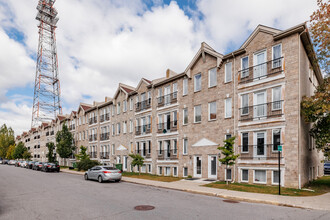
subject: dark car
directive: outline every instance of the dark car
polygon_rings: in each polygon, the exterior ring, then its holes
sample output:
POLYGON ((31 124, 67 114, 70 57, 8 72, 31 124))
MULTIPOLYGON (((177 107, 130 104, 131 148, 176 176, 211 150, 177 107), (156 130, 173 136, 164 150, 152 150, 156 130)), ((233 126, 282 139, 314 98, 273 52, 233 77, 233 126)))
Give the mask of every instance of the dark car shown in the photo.
POLYGON ((41 171, 48 172, 48 171, 52 171, 59 172, 60 170, 60 166, 53 163, 43 163, 43 165, 41 169, 41 171))
POLYGON ((326 162, 324 164, 324 174, 330 174, 330 161, 326 162))
POLYGON ((35 162, 32 169, 34 170, 38 170, 38 171, 42 169, 43 163, 44 162, 35 162))
POLYGON ((26 168, 28 169, 32 169, 35 162, 36 163, 35 161, 34 161, 29 161, 27 164, 26 168))

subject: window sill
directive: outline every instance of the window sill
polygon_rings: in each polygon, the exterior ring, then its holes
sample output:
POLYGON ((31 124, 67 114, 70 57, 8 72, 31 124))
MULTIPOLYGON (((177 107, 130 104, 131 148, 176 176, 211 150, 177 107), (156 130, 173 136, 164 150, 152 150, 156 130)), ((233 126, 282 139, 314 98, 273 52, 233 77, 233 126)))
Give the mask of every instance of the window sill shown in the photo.
POLYGON ((201 90, 200 90, 196 91, 193 92, 196 93, 201 92, 201 90))
POLYGON ((226 117, 223 119, 231 119, 233 117, 226 117))
POLYGON ((216 119, 209 119, 208 122, 212 122, 218 120, 216 119))
POLYGON ((200 122, 194 122, 194 124, 201 124, 201 120, 200 122))
POLYGON ((210 89, 211 88, 216 88, 218 86, 216 85, 212 86, 207 87, 210 89))
POLYGON ((227 84, 232 82, 232 79, 231 81, 225 82, 223 83, 226 84, 227 84))

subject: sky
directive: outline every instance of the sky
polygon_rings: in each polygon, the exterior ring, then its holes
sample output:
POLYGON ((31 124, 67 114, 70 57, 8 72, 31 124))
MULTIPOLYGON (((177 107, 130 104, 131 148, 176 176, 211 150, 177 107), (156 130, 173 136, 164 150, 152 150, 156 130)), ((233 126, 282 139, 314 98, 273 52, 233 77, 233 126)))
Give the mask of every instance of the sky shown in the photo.
MULTIPOLYGON (((198 50, 202 42, 206 42, 220 53, 225 54, 238 49, 256 27, 261 24, 283 30, 309 20, 309 16, 317 9, 316 0, 185 0, 181 1, 159 0, 57 0, 54 6, 58 12, 59 22, 57 23, 56 40, 59 65, 59 75, 61 86, 61 96, 63 112, 65 114, 77 109, 80 102, 91 103, 95 101, 103 101, 105 96, 113 97, 119 83, 123 83, 136 87, 140 79, 144 77, 150 80, 165 76, 166 69, 170 69, 178 73, 183 72, 198 50)), ((37 12, 36 7, 39 0, 0 0, 0 125, 5 124, 13 128, 16 136, 30 129, 31 125, 34 83, 36 67, 36 57, 38 45, 38 22, 35 18, 37 12)))

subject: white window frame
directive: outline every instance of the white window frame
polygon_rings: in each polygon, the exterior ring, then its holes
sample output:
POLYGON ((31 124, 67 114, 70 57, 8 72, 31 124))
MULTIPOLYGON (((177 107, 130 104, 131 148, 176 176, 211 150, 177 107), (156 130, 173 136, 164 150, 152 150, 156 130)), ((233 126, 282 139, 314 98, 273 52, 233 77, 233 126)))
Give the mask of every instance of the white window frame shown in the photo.
POLYGON ((232 98, 226 98, 225 101, 225 112, 224 110, 225 114, 224 117, 227 118, 231 118, 232 116, 232 98), (227 116, 227 100, 230 100, 231 107, 230 110, 230 116, 227 116))
POLYGON ((147 173, 152 173, 152 164, 145 164, 148 166, 147 169, 147 173), (150 169, 149 170, 149 168, 150 168, 150 169))
POLYGON ((126 112, 127 110, 127 101, 125 99, 123 102, 123 112, 126 112))
POLYGON ((217 85, 217 67, 214 67, 208 70, 208 87, 211 88, 218 86, 217 85), (212 70, 215 70, 215 81, 213 82, 214 84, 215 85, 211 85, 211 76, 212 70))
POLYGON ((211 102, 209 102, 208 105, 208 121, 213 121, 217 120, 217 102, 215 101, 211 102), (210 115, 211 111, 211 104, 215 103, 213 104, 215 104, 215 119, 212 119, 210 118, 211 114, 210 115))
POLYGON ((187 95, 188 93, 188 78, 184 78, 183 81, 183 96, 187 95))
POLYGON ((134 132, 133 131, 133 122, 134 121, 130 120, 130 133, 134 132))
POLYGON ((182 172, 183 171, 182 175, 183 177, 187 177, 188 175, 188 167, 183 167, 183 168, 182 172), (185 171, 184 173, 185 169, 187 169, 187 175, 185 175, 185 171))
POLYGON ((275 111, 283 109, 282 106, 282 101, 281 103, 282 97, 282 88, 281 86, 277 86, 277 87, 272 88, 272 111, 275 111), (280 99, 275 101, 277 102, 277 101, 280 102, 280 108, 274 108, 275 100, 274 102, 274 96, 275 92, 274 91, 278 89, 280 94, 280 99))
POLYGON ((249 153, 249 148, 248 149, 248 151, 243 151, 243 134, 247 133, 248 135, 248 146, 249 146, 249 132, 241 132, 241 153, 249 153))
MULTIPOLYGON (((281 56, 279 57, 282 57, 282 44, 280 43, 278 44, 277 44, 273 46, 272 47, 272 53, 271 57, 272 61, 272 68, 277 68, 279 67, 274 67, 274 47, 280 46, 280 52, 281 56)), ((283 64, 282 60, 281 59, 280 63, 281 61, 281 68, 283 64)))
POLYGON ((242 94, 241 97, 241 110, 240 115, 242 116, 249 115, 249 94, 242 94), (247 107, 247 113, 243 113, 243 108, 245 108, 243 105, 243 97, 247 97, 247 104, 246 109, 247 107))
POLYGON ((187 138, 183 138, 183 155, 187 155, 188 153, 188 139, 187 138), (185 147, 185 141, 187 143, 185 147))
POLYGON ((199 74, 195 74, 194 77, 194 92, 198 92, 201 91, 202 87, 202 77, 201 73, 197 73, 199 74), (196 88, 197 83, 196 79, 196 75, 197 76, 200 75, 200 88, 198 91, 196 88))
POLYGON ((197 105, 195 106, 194 107, 194 123, 201 123, 202 119, 202 109, 201 105, 197 105), (200 119, 201 117, 200 121, 196 121, 196 107, 200 107, 201 111, 200 112, 200 119))
POLYGON ((176 177, 178 176, 178 168, 179 167, 175 166, 173 168, 173 176, 176 177), (176 173, 175 175, 174 169, 176 169, 176 173))
POLYGON ((159 175, 163 175, 163 167, 161 166, 157 166, 158 170, 157 168, 157 174, 159 175), (161 171, 161 172, 160 173, 160 171, 161 171))
POLYGON ((241 169, 241 182, 245 182, 248 183, 249 181, 249 169, 241 169), (248 172, 248 179, 247 180, 243 180, 243 170, 247 170, 248 172))
POLYGON ((225 74, 225 78, 224 82, 227 83, 231 82, 232 80, 232 62, 227 62, 225 65, 225 72, 224 76, 225 74), (230 78, 227 82, 227 69, 229 65, 230 63, 230 78))
POLYGON ((183 125, 187 125, 189 121, 188 112, 188 108, 184 108, 183 111, 183 125), (187 112, 187 123, 185 123, 185 109, 187 112))
POLYGON ((249 56, 244 56, 246 57, 242 57, 241 60, 241 79, 244 78, 248 77, 249 75, 249 56), (247 58, 248 62, 247 60, 248 64, 248 67, 245 69, 243 69, 243 59, 244 59, 247 58), (248 75, 243 76, 243 71, 245 73, 246 70, 247 74, 248 75))
POLYGON ((130 111, 134 110, 133 109, 133 99, 132 98, 128 99, 130 100, 130 104, 129 102, 130 107, 130 111))
POLYGON ((117 114, 120 114, 121 110, 121 105, 119 101, 116 106, 117 106, 117 114))
POLYGON ((253 183, 262 184, 267 184, 267 170, 259 169, 254 169, 253 172, 253 183), (265 179, 266 181, 265 182, 261 182, 255 181, 255 172, 257 171, 265 171, 265 179))

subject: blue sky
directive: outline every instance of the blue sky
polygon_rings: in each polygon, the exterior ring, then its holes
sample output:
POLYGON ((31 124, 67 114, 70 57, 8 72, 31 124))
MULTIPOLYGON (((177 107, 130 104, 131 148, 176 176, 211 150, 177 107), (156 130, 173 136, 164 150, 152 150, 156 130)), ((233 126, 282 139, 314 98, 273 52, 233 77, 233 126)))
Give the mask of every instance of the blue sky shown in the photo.
MULTIPOLYGON (((59 60, 59 73, 61 84, 63 113, 68 113, 72 110, 76 110, 80 102, 102 101, 106 95, 112 97, 120 82, 136 87, 141 77, 152 79, 163 77, 167 68, 180 72, 184 71, 203 41, 207 43, 219 52, 225 54, 238 48, 255 28, 258 24, 262 24, 281 29, 285 29, 308 20, 310 15, 316 8, 316 0, 249 0, 188 0, 184 1, 156 0, 72 0, 68 1, 58 0, 55 4, 59 18, 57 33, 57 45, 59 60)), ((0 124, 5 123, 13 128, 17 134, 29 129, 31 124, 32 106, 38 36, 38 23, 35 19, 38 0, 0 0, 0 124)))

